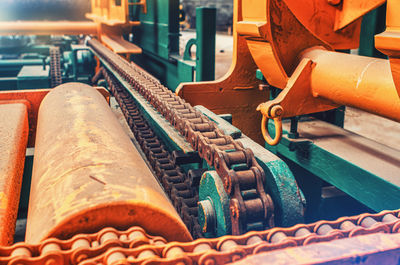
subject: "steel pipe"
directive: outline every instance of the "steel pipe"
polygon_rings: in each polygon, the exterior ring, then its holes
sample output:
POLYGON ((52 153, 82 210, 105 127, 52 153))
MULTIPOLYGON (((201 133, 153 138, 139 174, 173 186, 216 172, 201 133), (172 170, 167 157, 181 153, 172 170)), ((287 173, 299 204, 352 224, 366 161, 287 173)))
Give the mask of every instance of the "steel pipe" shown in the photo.
POLYGON ((162 236, 169 241, 191 241, 191 236, 158 183, 114 115, 101 94, 88 85, 77 83, 68 83, 60 86, 51 91, 42 101, 39 112, 33 172, 27 224, 26 241, 30 243, 36 243, 49 237, 64 239, 69 238, 78 233, 89 233, 97 231, 104 227, 114 227, 118 229, 126 229, 132 226, 142 226, 149 234, 162 236))
POLYGON ((328 51, 318 48, 314 48, 307 51, 303 54, 303 58, 310 58, 314 63, 310 78, 311 86, 311 90, 314 96, 327 99, 337 104, 355 107, 396 121, 400 121, 400 99, 396 91, 396 87, 393 80, 389 61, 384 59, 380 59, 360 56, 328 51))
POLYGON ((7 60, 0 60, 0 67, 6 69, 6 70, 12 67, 21 67, 27 65, 43 65, 43 63, 44 63, 42 59, 11 59, 7 60))
POLYGON ((0 35, 65 35, 93 34, 97 34, 97 24, 93 22, 79 21, 75 22, 69 21, 53 21, 49 22, 37 21, 19 21, 15 22, 0 22, 0 35))
POLYGON ((11 245, 13 241, 14 234, 21 188, 23 173, 26 149, 29 131, 28 120, 28 113, 27 106, 23 103, 15 103, 8 101, 0 101, 0 189, 0 246, 11 245))

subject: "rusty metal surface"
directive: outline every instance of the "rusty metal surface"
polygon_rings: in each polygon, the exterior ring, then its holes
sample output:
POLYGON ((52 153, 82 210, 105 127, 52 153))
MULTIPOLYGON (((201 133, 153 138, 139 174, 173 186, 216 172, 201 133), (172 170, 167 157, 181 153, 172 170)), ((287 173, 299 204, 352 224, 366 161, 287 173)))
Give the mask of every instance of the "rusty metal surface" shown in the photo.
MULTIPOLYGON (((290 10, 302 24, 305 27, 319 38, 330 44, 335 49, 353 49, 359 47, 359 37, 361 22, 360 17, 368 11, 364 9, 360 13, 353 9, 352 16, 348 12, 350 8, 346 7, 357 1, 326 0, 322 1, 318 0, 304 0, 300 1, 296 0, 284 0, 290 10), (340 29, 335 29, 335 25, 338 13, 343 14, 345 11, 347 16, 351 16, 351 20, 346 21, 346 27, 340 27, 340 29), (336 5, 333 5, 332 2, 340 2, 336 5), (303 8, 307 6, 313 8, 303 8), (347 5, 342 7, 342 5, 347 5)), ((371 1, 362 0, 357 2, 360 6, 362 4, 358 2, 373 2, 371 1)), ((385 0, 377 0, 381 2, 385 0)))
MULTIPOLYGON (((37 120, 39 107, 43 99, 52 89, 30 89, 28 90, 6 91, 0 91, 0 101, 17 101, 22 102, 27 105, 28 110, 29 132, 28 147, 34 147, 35 143, 36 131, 37 120)), ((101 87, 95 88, 103 95, 105 99, 109 102, 110 96, 108 92, 105 88, 101 87)))
POLYGON ((129 83, 129 87, 137 91, 157 109, 186 139, 199 154, 209 165, 214 167, 224 183, 224 187, 230 196, 230 211, 232 222, 232 234, 241 234, 249 230, 252 224, 260 224, 264 227, 272 227, 274 223, 274 207, 271 197, 264 189, 265 173, 256 160, 251 150, 245 148, 231 137, 226 135, 215 124, 185 101, 160 84, 156 79, 140 68, 126 61, 105 47, 95 39, 90 39, 88 44, 99 58, 113 74, 121 77, 129 83), (248 190, 255 194, 253 198, 244 200, 242 192, 248 190))
POLYGON ((164 236, 168 240, 188 241, 191 236, 138 152, 126 135, 101 94, 89 86, 77 83, 68 83, 53 89, 42 102, 39 112, 34 164, 27 224, 26 241, 30 243, 36 243, 49 237, 66 239, 78 233, 99 231, 102 227, 110 226, 120 229, 125 229, 133 225, 138 225, 144 228, 150 233, 164 236))
POLYGON ((179 164, 198 163, 202 162, 197 154, 193 152, 189 154, 180 154, 179 152, 171 153, 165 145, 162 140, 154 131, 144 117, 142 112, 118 80, 102 68, 100 71, 105 78, 112 93, 115 97, 127 122, 129 127, 161 184, 178 212, 194 238, 202 237, 202 232, 198 222, 198 202, 199 198, 198 193, 199 180, 203 170, 186 172, 180 168, 179 164))
POLYGON ((386 0, 354 0, 352 1, 340 0, 336 12, 335 24, 334 27, 335 31, 340 31, 348 27, 352 23, 356 20, 360 18, 372 10, 378 7, 386 2, 386 0))
POLYGON ((29 90, 7 91, 0 91, 0 101, 10 101, 23 100, 26 104, 28 108, 29 132, 28 147, 33 147, 35 143, 36 126, 37 116, 38 110, 41 102, 45 96, 51 89, 36 89, 34 90, 29 90))
POLYGON ((28 139, 29 128, 28 123, 28 113, 27 106, 22 103, 16 103, 0 101, 0 185, 0 246, 9 245, 13 243, 14 231, 18 210, 24 165, 26 148, 28 139))
MULTIPOLYGON (((90 235, 86 234, 79 234, 68 240, 63 241, 55 238, 50 238, 36 245, 20 243, 7 247, 0 247, 0 264, 46 264, 51 261, 55 264, 78 264, 83 265, 110 264, 127 264, 131 265, 152 264, 197 264, 201 265, 218 264, 227 264, 238 261, 249 256, 241 263, 248 264, 252 260, 260 262, 260 258, 267 261, 264 257, 276 258, 274 253, 280 253, 283 262, 287 258, 294 258, 289 253, 298 253, 297 258, 301 258, 301 264, 309 264, 313 261, 325 262, 335 260, 328 258, 333 257, 340 261, 355 262, 368 261, 371 256, 386 256, 387 262, 392 261, 391 257, 395 257, 398 262, 397 253, 399 248, 400 210, 386 211, 376 214, 363 214, 358 216, 344 217, 334 221, 320 221, 309 225, 301 224, 287 228, 275 228, 264 231, 255 231, 239 236, 225 236, 213 239, 200 239, 190 242, 168 242, 163 238, 156 235, 150 235, 140 227, 134 227, 122 232, 109 227, 90 235), (310 254, 309 249, 314 249, 310 254)), ((288 259, 285 264, 291 264, 297 259, 288 259)))

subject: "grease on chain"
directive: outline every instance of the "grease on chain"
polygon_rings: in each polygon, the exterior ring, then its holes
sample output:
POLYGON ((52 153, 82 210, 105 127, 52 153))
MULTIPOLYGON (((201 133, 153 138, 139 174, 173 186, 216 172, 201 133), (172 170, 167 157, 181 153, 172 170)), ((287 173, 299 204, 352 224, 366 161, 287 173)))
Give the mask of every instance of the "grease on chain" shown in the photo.
MULTIPOLYGON (((170 198, 174 206, 192 235, 194 239, 202 237, 202 233, 201 228, 198 222, 198 187, 199 181, 188 177, 185 171, 180 168, 176 163, 177 158, 174 159, 172 155, 165 146, 163 142, 155 133, 144 118, 137 106, 131 97, 117 80, 105 70, 100 69, 107 82, 112 93, 115 97, 125 117, 127 122, 137 141, 140 145, 155 173, 159 181, 170 198)), ((197 155, 190 157, 186 157, 189 163, 201 162, 197 155)), ((96 81, 97 77, 92 81, 96 81)))
POLYGON ((224 183, 225 190, 230 197, 230 212, 232 224, 232 234, 236 235, 245 233, 255 227, 263 229, 274 226, 274 207, 271 197, 264 191, 265 173, 256 160, 252 151, 243 147, 241 143, 234 141, 232 137, 226 135, 212 122, 206 117, 181 98, 174 94, 157 80, 139 67, 129 63, 121 57, 105 47, 98 40, 93 39, 88 41, 89 45, 103 62, 109 64, 112 72, 117 74, 130 84, 131 88, 136 90, 174 126, 187 140, 202 158, 206 160, 210 167, 214 167, 224 183), (241 195, 248 194, 248 198, 241 195))
POLYGON ((202 265, 231 263, 250 255, 273 250, 310 244, 320 242, 325 242, 337 239, 381 232, 386 233, 400 233, 400 210, 395 211, 385 211, 375 214, 362 214, 357 216, 340 218, 334 221, 321 221, 311 224, 301 224, 288 228, 275 228, 264 231, 249 232, 240 236, 225 236, 213 239, 200 239, 186 243, 173 242, 167 243, 162 237, 150 236, 141 227, 133 227, 126 231, 121 232, 111 228, 106 228, 95 234, 79 234, 68 240, 48 239, 37 245, 31 245, 20 243, 7 247, 0 247, 0 265, 7 264, 69 264, 92 265, 104 264, 109 265, 117 263, 134 265, 155 264, 197 264, 202 265))

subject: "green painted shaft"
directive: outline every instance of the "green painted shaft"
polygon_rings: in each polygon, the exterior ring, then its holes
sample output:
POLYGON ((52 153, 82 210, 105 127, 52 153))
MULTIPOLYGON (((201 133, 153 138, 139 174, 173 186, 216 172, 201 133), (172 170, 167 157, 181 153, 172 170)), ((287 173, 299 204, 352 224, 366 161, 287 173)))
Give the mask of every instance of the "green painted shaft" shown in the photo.
POLYGON ((200 7, 196 9, 196 32, 197 36, 196 55, 196 81, 210 81, 215 79, 215 56, 216 22, 216 8, 200 7))

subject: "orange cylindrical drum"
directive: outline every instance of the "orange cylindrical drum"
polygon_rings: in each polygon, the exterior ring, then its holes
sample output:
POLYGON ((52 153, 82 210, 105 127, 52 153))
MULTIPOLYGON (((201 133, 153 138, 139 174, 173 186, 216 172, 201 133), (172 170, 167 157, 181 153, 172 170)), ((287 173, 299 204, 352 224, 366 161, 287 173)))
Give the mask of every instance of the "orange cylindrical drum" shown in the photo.
POLYGON ((314 62, 313 69, 310 77, 311 89, 314 96, 327 99, 337 104, 355 107, 396 121, 400 121, 400 100, 393 80, 389 61, 384 59, 373 58, 335 52, 328 51, 320 49, 310 49, 304 53, 304 58, 309 58, 314 62))
POLYGON ((70 83, 59 86, 47 95, 41 104, 39 112, 30 199, 27 223, 26 242, 36 243, 49 237, 67 239, 78 233, 90 233, 98 231, 104 227, 114 227, 118 229, 126 229, 132 226, 141 226, 150 234, 162 236, 168 240, 187 241, 191 239, 190 234, 139 153, 130 140, 100 93, 90 86, 77 83, 70 83))

